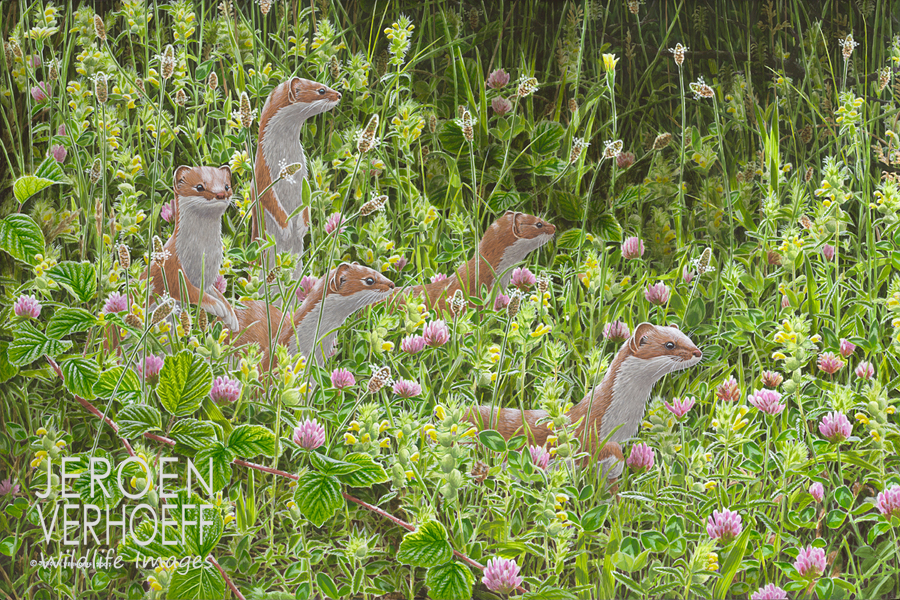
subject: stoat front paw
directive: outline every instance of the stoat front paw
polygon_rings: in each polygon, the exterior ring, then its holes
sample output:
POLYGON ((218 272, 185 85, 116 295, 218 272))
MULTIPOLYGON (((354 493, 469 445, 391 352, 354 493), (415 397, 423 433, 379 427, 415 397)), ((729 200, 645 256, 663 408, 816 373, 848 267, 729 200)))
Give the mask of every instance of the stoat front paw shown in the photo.
POLYGON ((203 307, 208 312, 220 318, 226 326, 233 332, 238 331, 240 327, 237 316, 232 307, 225 300, 210 296, 204 296, 203 307))

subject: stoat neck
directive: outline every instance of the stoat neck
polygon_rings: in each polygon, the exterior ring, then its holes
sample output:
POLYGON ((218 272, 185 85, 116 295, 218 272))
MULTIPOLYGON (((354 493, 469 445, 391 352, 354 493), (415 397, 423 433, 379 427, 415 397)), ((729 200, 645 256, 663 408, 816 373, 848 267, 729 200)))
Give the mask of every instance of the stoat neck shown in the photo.
POLYGON ((299 162, 301 167, 291 180, 284 179, 275 183, 273 189, 282 205, 289 214, 302 204, 302 187, 295 182, 307 177, 307 163, 304 150, 300 141, 301 132, 306 119, 314 115, 314 108, 311 104, 297 103, 278 108, 266 106, 265 113, 275 112, 270 116, 266 113, 263 119, 266 123, 264 130, 260 132, 259 146, 262 151, 272 182, 277 179, 283 167, 299 162))
POLYGON ((664 355, 648 359, 634 356, 626 342, 613 361, 600 384, 588 392, 583 400, 570 411, 570 418, 574 423, 583 417, 584 421, 579 430, 589 432, 589 436, 596 437, 598 441, 605 439, 619 424, 623 425, 611 435, 610 442, 621 442, 636 435, 643 417, 646 404, 649 399, 653 387, 658 380, 671 370, 672 357, 664 355))
POLYGON ((176 250, 183 272, 190 283, 199 289, 202 280, 205 290, 211 289, 214 285, 223 261, 221 222, 227 204, 211 202, 201 197, 176 197, 176 225, 174 233, 176 250))
POLYGON ((533 238, 513 238, 509 239, 486 235, 479 245, 477 255, 459 268, 455 276, 460 282, 468 281, 470 295, 483 286, 491 288, 496 281, 502 289, 506 288, 510 280, 512 272, 512 267, 521 262, 534 250, 543 245, 544 241, 541 237, 533 238), (478 265, 476 287, 476 263, 478 265), (480 265, 476 262, 480 256, 480 265))
POLYGON ((323 287, 314 290, 297 311, 294 318, 295 335, 290 338, 290 351, 309 357, 314 349, 316 364, 320 366, 324 363, 323 349, 330 353, 336 335, 336 331, 353 313, 385 295, 377 290, 363 290, 347 295, 336 293, 328 294, 324 301, 324 310, 322 314, 324 285, 320 283, 323 287))

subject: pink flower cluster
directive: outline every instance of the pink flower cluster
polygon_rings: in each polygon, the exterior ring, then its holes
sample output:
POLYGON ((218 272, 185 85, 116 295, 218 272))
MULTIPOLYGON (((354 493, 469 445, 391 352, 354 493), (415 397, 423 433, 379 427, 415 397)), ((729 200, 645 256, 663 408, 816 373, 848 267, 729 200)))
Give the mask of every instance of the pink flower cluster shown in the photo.
POLYGON ((847 358, 855 352, 856 346, 852 343, 847 340, 842 338, 840 341, 839 351, 842 357, 847 358))
POLYGON ((325 226, 325 230, 327 234, 330 234, 339 228, 338 234, 345 231, 347 227, 340 227, 343 222, 343 218, 341 212, 334 212, 327 220, 325 226))
POLYGON ((621 342, 629 338, 631 334, 627 325, 621 321, 608 322, 604 327, 603 332, 604 337, 614 342, 621 342))
POLYGON ((825 352, 818 357, 818 365, 819 369, 831 375, 832 375, 842 368, 846 364, 832 352, 825 352))
POLYGON ((500 89, 506 86, 510 80, 510 76, 504 69, 500 68, 495 70, 489 74, 489 76, 486 82, 486 86, 492 89, 500 89))
POLYGON ((171 222, 174 217, 174 213, 173 202, 171 201, 161 206, 160 217, 168 223, 171 222))
POLYGON ((761 588, 751 595, 751 600, 788 600, 787 592, 774 584, 769 584, 761 588))
POLYGON ((748 396, 749 403, 761 411, 769 415, 775 415, 779 414, 785 409, 786 405, 781 402, 781 394, 774 390, 762 389, 764 390, 756 390, 755 394, 748 396))
POLYGON ((824 415, 819 424, 819 430, 823 437, 834 443, 840 443, 849 437, 852 431, 852 427, 846 416, 843 413, 835 412, 824 415))
POLYGON ((341 390, 355 385, 355 379, 352 373, 345 369, 335 369, 331 374, 330 378, 332 384, 336 389, 341 390))
POLYGON ((122 312, 128 310, 128 298, 118 292, 112 292, 108 297, 101 312, 105 314, 122 312))
POLYGON ((868 381, 874 376, 874 366, 869 362, 865 361, 861 361, 855 369, 855 373, 858 378, 868 381))
POLYGON ((416 381, 400 379, 394 382, 393 389, 394 393, 403 398, 410 398, 421 395, 422 390, 421 386, 416 381))
POLYGON ((16 301, 13 306, 15 315, 20 317, 31 318, 35 319, 39 317, 42 307, 40 303, 34 295, 21 295, 16 301))
POLYGON ((661 282, 656 283, 656 284, 648 286, 645 292, 645 298, 652 304, 659 306, 666 304, 668 302, 670 295, 670 288, 661 282))
POLYGON ((416 335, 409 335, 403 338, 400 345, 401 351, 410 354, 416 354, 420 352, 424 349, 426 344, 425 339, 423 336, 415 334, 416 335))
POLYGON ((529 450, 532 461, 535 466, 545 471, 549 463, 550 455, 548 451, 542 446, 529 445, 529 450))
POLYGON ((679 420, 683 418, 691 409, 696 403, 695 397, 688 397, 680 399, 676 398, 671 405, 666 401, 664 404, 665 408, 675 416, 679 420))
POLYGON ((722 512, 715 510, 708 519, 707 526, 707 532, 711 539, 718 539, 727 544, 742 533, 742 518, 738 513, 725 508, 722 512))
POLYGON ((824 498, 824 487, 822 483, 818 482, 814 482, 809 488, 809 492, 812 497, 817 501, 815 502, 821 503, 824 498))
POLYGON ((307 297, 318 282, 317 278, 310 275, 305 275, 300 281, 296 294, 297 301, 302 303, 307 297))
POLYGON ((621 247, 621 252, 624 259, 635 259, 639 258, 644 254, 645 248, 643 241, 639 237, 632 236, 625 240, 621 247))
POLYGON ((500 311, 506 309, 510 302, 511 298, 502 292, 498 292, 497 296, 494 303, 494 311, 500 311))
POLYGON ((740 399, 741 393, 738 383, 735 378, 731 376, 716 388, 716 396, 721 400, 729 402, 736 402, 740 399))
POLYGON ((438 320, 427 323, 424 328, 423 337, 426 345, 433 347, 441 347, 449 341, 450 335, 449 329, 444 320, 438 320))
POLYGON ((298 424, 298 426, 294 429, 292 438, 295 444, 307 450, 312 450, 323 445, 325 441, 325 431, 323 426, 318 423, 316 419, 311 420, 307 419, 298 424))
POLYGON ((514 560, 497 557, 488 560, 482 581, 489 590, 502 594, 509 594, 522 584, 524 578, 519 575, 520 568, 514 560))
POLYGON ((143 365, 138 363, 137 368, 140 375, 145 378, 148 384, 152 386, 158 382, 158 377, 164 364, 164 359, 160 356, 150 354, 146 356, 143 365))
POLYGON ((801 549, 793 565, 802 578, 810 580, 818 579, 825 571, 827 565, 825 552, 823 549, 814 547, 810 545, 805 548, 801 549))
POLYGON ((536 283, 536 278, 532 272, 526 267, 517 267, 512 271, 511 278, 511 284, 523 291, 528 289, 536 283))
POLYGON ((638 443, 632 447, 631 453, 625 463, 636 472, 640 473, 653 467, 655 461, 654 456, 654 451, 650 447, 643 443, 638 443))
POLYGON ((241 385, 240 381, 232 379, 226 376, 219 376, 214 381, 210 393, 210 397, 215 401, 225 401, 230 403, 234 403, 239 399, 241 392, 241 385))
POLYGON ((879 493, 876 498, 876 504, 880 513, 886 517, 896 516, 900 517, 900 485, 895 484, 890 488, 879 493))

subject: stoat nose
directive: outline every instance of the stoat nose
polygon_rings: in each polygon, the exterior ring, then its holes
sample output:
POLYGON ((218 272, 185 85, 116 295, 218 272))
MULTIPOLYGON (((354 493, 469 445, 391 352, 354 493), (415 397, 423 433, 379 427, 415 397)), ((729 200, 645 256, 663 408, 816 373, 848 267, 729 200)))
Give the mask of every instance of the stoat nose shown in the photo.
POLYGON ((692 353, 694 357, 699 358, 703 357, 702 356, 702 351, 698 349, 695 349, 692 353))
POLYGON ((395 288, 395 284, 392 282, 390 282, 389 285, 389 289, 393 290, 395 288))
POLYGON ((339 101, 342 97, 342 94, 339 92, 334 92, 337 94, 337 98, 339 101))
POLYGON ((225 199, 226 196, 224 192, 219 192, 221 193, 216 193, 216 198, 220 200, 225 199))

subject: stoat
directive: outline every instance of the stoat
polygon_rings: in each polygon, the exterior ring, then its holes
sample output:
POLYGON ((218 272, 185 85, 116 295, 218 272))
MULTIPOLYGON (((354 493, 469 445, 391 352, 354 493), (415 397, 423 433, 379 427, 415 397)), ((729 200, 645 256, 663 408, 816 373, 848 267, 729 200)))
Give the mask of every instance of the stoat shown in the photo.
MULTIPOLYGON (((600 383, 569 411, 570 422, 578 423, 575 433, 585 451, 613 478, 621 474, 624 457, 619 443, 637 434, 653 386, 665 374, 693 367, 701 361, 702 353, 692 340, 675 326, 656 326, 645 322, 637 326, 632 337, 623 343, 600 383), (598 444, 620 425, 605 446, 597 449, 598 444)), ((489 406, 477 406, 477 412, 469 411, 465 418, 480 428, 497 430, 506 440, 523 432, 523 424, 530 444, 544 445, 551 431, 545 424, 537 424, 538 420, 547 416, 544 410, 524 410, 504 408, 492 412, 489 406)))
MULTIPOLYGON (((232 199, 231 172, 229 166, 215 167, 204 166, 198 167, 178 166, 174 176, 174 192, 175 230, 164 246, 162 269, 156 260, 152 261, 149 270, 154 296, 160 296, 167 291, 172 298, 183 303, 198 304, 209 313, 221 318, 230 330, 238 329, 238 320, 234 310, 221 292, 214 286, 224 259, 221 226, 222 217, 232 199), (186 289, 181 288, 179 273, 183 273, 186 289), (201 280, 203 286, 202 301, 200 292, 201 280)), ((140 277, 146 280, 147 272, 140 277)))
MULTIPOLYGON (((304 249, 304 239, 310 223, 309 206, 291 219, 291 214, 302 205, 302 189, 301 180, 307 177, 307 161, 300 139, 301 129, 307 119, 331 109, 341 100, 341 94, 323 84, 296 77, 277 85, 268 96, 260 116, 259 137, 254 169, 255 179, 253 198, 260 194, 259 201, 264 213, 265 231, 275 239, 275 248, 269 250, 269 269, 275 266, 275 252, 290 252, 298 256, 295 277, 299 278, 302 273, 301 257, 304 249), (282 168, 297 163, 301 165, 299 171, 289 179, 278 180, 282 168)), ((251 215, 253 236, 260 237, 256 210, 251 215)))
POLYGON ((377 271, 354 262, 341 264, 317 282, 301 305, 289 319, 277 308, 260 301, 245 302, 246 308, 237 311, 241 324, 241 333, 238 343, 258 343, 264 354, 263 369, 269 369, 269 326, 266 320, 268 312, 273 337, 281 329, 277 342, 288 347, 292 355, 299 353, 309 358, 315 352, 315 363, 320 366, 332 354, 337 330, 353 313, 388 296, 395 288, 394 283, 377 271), (319 323, 320 312, 322 317, 319 323))
POLYGON ((462 290, 470 296, 478 295, 484 285, 489 291, 495 283, 505 290, 510 280, 512 267, 524 260, 529 253, 539 248, 552 239, 555 233, 555 226, 539 217, 519 212, 508 211, 488 228, 478 246, 477 254, 480 258, 480 264, 476 264, 476 255, 460 266, 452 276, 446 279, 398 291, 398 296, 408 293, 418 296, 424 295, 429 309, 435 308, 446 312, 448 299, 458 290, 462 290))

